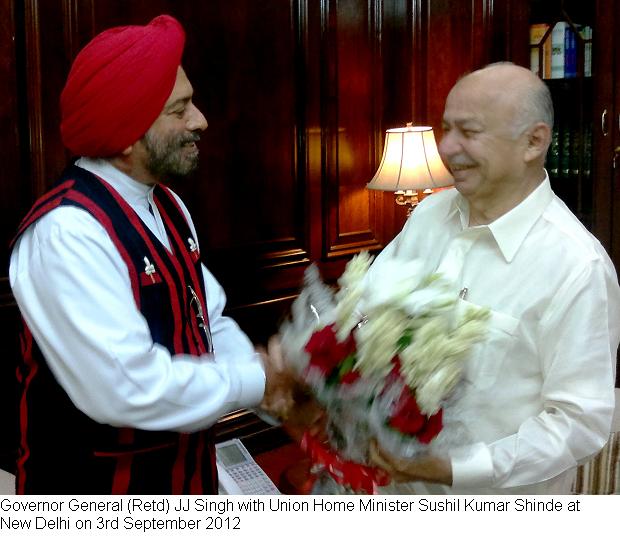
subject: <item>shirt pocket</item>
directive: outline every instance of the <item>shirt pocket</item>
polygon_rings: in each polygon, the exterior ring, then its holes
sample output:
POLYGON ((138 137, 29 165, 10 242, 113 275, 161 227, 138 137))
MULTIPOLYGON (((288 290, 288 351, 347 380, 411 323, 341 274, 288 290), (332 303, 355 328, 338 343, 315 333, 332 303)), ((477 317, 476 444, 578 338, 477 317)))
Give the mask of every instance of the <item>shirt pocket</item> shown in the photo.
MULTIPOLYGON (((482 341, 474 345, 466 361, 465 374, 467 381, 471 383, 474 388, 481 389, 486 389, 493 386, 503 371, 507 356, 517 340, 517 332, 519 320, 509 315, 496 311, 490 310, 489 318, 486 323, 486 332, 482 341)), ((481 307, 464 300, 459 300, 460 311, 464 311, 468 308, 479 308, 481 307)))

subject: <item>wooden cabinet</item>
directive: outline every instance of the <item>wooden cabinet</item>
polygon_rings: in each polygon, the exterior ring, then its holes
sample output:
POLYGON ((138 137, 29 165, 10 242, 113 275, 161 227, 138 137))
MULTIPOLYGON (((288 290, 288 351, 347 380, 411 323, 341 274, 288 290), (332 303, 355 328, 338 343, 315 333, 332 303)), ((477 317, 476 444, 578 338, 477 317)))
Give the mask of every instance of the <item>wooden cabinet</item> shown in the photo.
MULTIPOLYGON (((201 144, 200 172, 178 188, 194 215, 207 264, 225 286, 230 312, 255 341, 263 341, 273 332, 297 292, 305 267, 316 260, 327 278, 334 281, 351 255, 363 249, 379 250, 402 228, 407 212, 394 204, 393 194, 365 190, 381 156, 384 130, 410 121, 439 128, 446 94, 460 75, 493 61, 510 59, 527 66, 529 62, 529 25, 535 5, 543 2, 516 0, 218 0, 203 2, 186 0, 0 0, 0 146, 3 156, 0 172, 0 255, 7 261, 9 241, 20 218, 69 161, 60 141, 58 98, 74 54, 95 34, 111 25, 142 24, 162 13, 170 13, 182 21, 188 35, 184 64, 195 89, 195 100, 210 122, 201 144)), ((620 248, 617 211, 620 171, 612 171, 612 152, 620 142, 620 98, 614 75, 618 75, 618 0, 598 0, 591 9, 595 32, 592 90, 585 119, 593 123, 593 166, 589 196, 582 196, 594 229, 619 262, 620 248), (607 134, 595 127, 605 109, 607 134)), ((8 286, 6 264, 0 276, 0 319, 6 339, 0 350, 2 369, 0 376, 0 466, 10 467, 13 460, 14 401, 11 395, 18 344, 15 335, 18 314, 8 286)), ((238 435, 241 428, 254 438, 261 434, 260 424, 247 413, 224 419, 222 435, 238 435)))
MULTIPOLYGON (((597 0, 591 3, 578 0, 510 0, 509 9, 513 16, 507 27, 506 51, 509 59, 527 67, 530 63, 530 24, 543 22, 551 25, 560 20, 592 26, 591 56, 592 60, 592 73, 589 77, 584 70, 586 42, 579 42, 577 77, 568 79, 547 79, 553 95, 557 118, 560 125, 559 146, 562 150, 562 126, 574 132, 580 150, 573 166, 569 163, 569 175, 562 175, 562 165, 560 152, 559 174, 551 179, 556 192, 598 238, 607 250, 617 268, 620 272, 620 32, 620 0, 597 0)), ((620 386, 620 372, 615 385, 620 386)))
POLYGON ((577 75, 572 78, 546 80, 552 92, 558 126, 556 131, 558 154, 559 159, 547 165, 555 191, 593 232, 608 250, 617 268, 620 269, 620 153, 614 158, 615 150, 620 144, 620 37, 617 31, 620 21, 620 0, 600 0, 590 3, 577 0, 511 0, 509 9, 513 16, 508 26, 506 51, 510 60, 525 66, 530 66, 530 25, 537 23, 545 23, 551 26, 559 21, 565 21, 574 27, 585 25, 592 27, 591 56, 591 77, 585 69, 587 41, 579 38, 577 44, 577 75), (562 162, 563 151, 568 154, 562 162))
MULTIPOLYGON (((571 0, 558 0, 552 1, 532 0, 526 4, 526 17, 529 42, 529 60, 516 60, 529 67, 546 81, 552 95, 555 111, 551 145, 547 155, 546 166, 554 190, 589 229, 593 227, 594 194, 593 175, 593 121, 595 78, 592 69, 592 35, 599 32, 596 28, 596 12, 595 5, 571 0)), ((521 32, 521 40, 525 39, 521 32)))
POLYGON ((593 123, 595 140, 594 149, 594 177, 596 217, 593 229, 609 251, 618 269, 620 269, 620 32, 620 0, 596 0, 597 20, 597 33, 594 39, 594 60, 596 73, 593 123))

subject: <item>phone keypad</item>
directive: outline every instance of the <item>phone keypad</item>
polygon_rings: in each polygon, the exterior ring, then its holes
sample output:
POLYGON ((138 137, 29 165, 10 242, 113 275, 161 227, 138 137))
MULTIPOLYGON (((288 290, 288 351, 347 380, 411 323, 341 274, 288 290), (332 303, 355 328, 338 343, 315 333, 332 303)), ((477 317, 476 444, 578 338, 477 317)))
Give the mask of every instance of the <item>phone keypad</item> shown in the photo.
POLYGON ((228 469, 228 471, 232 478, 237 482, 243 493, 248 495, 269 494, 279 494, 279 492, 271 482, 249 466, 240 465, 236 467, 228 469))

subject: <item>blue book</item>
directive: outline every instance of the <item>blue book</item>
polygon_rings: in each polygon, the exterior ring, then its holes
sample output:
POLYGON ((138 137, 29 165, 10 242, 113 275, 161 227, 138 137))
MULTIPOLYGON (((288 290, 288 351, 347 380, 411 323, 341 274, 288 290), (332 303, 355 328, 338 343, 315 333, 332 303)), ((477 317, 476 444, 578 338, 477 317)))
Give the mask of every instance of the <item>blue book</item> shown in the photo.
POLYGON ((570 26, 566 26, 564 37, 564 78, 573 78, 577 76, 577 41, 576 36, 573 30, 570 26))

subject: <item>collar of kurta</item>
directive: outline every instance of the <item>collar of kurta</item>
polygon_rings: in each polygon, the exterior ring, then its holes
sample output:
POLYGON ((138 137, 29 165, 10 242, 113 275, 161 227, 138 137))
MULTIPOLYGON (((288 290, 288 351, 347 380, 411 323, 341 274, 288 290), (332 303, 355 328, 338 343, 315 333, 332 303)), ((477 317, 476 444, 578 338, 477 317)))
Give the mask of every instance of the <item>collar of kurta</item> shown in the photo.
MULTIPOLYGON (((506 262, 511 263, 527 235, 554 197, 547 173, 544 179, 535 190, 518 205, 491 223, 479 227, 487 228, 495 240, 506 262)), ((463 230, 469 227, 469 206, 465 198, 458 193, 454 199, 453 212, 458 212, 463 230)))
POLYGON ((153 185, 146 185, 135 180, 115 167, 106 159, 82 157, 76 161, 76 165, 100 177, 115 188, 130 205, 136 205, 148 207, 148 200, 149 196, 152 198, 153 185))

